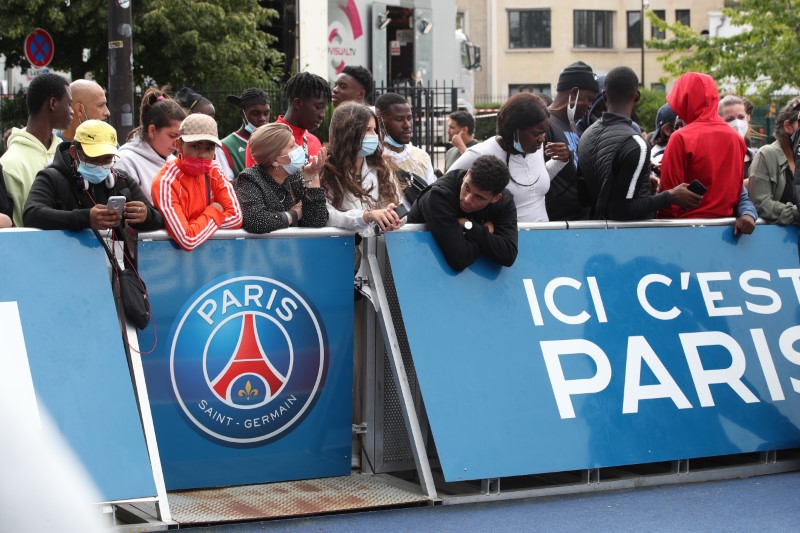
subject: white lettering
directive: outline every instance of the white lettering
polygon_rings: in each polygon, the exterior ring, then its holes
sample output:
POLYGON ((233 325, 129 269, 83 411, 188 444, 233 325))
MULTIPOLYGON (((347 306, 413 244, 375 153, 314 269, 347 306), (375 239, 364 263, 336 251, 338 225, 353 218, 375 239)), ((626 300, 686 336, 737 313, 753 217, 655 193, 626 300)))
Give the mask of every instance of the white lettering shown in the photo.
POLYGON ((672 281, 669 277, 659 274, 650 274, 643 277, 639 282, 637 289, 637 296, 644 311, 654 318, 661 320, 671 320, 680 315, 681 311, 674 307, 666 311, 661 311, 653 307, 648 301, 646 293, 648 286, 653 283, 660 283, 667 286, 671 285, 672 281))
POLYGON ((763 329, 750 329, 751 334, 761 367, 765 377, 772 400, 777 401, 786 399, 784 395, 774 363, 763 329))
POLYGON ((742 273, 739 279, 741 287, 746 293, 756 296, 763 296, 770 299, 772 303, 765 305, 755 304, 748 301, 745 302, 747 309, 752 312, 760 314, 774 314, 781 310, 781 301, 777 292, 768 288, 750 285, 750 281, 754 279, 762 279, 770 282, 770 274, 764 271, 758 270, 751 270, 742 273))
POLYGON ((281 302, 282 309, 278 309, 276 312, 277 316, 287 323, 292 320, 293 314, 292 310, 297 310, 298 306, 296 302, 290 298, 284 297, 281 302), (290 306, 293 309, 289 309, 290 306))
POLYGON ((222 313, 223 315, 227 313, 227 309, 232 305, 238 308, 242 308, 242 304, 238 301, 228 289, 224 289, 223 294, 222 313))
POLYGON ((759 402, 758 398, 747 388, 741 380, 746 367, 745 355, 735 339, 725 333, 712 331, 708 332, 686 333, 679 334, 694 383, 702 407, 715 406, 709 385, 716 384, 727 384, 747 403, 755 403, 759 402), (731 355, 731 364, 728 368, 716 369, 704 369, 698 349, 701 346, 720 346, 726 349, 731 355))
POLYGON ((712 291, 709 287, 709 282, 714 281, 724 281, 731 280, 730 272, 704 272, 696 274, 699 283, 702 295, 709 317, 722 316, 731 316, 744 314, 741 308, 737 306, 729 307, 716 307, 714 302, 723 300, 724 296, 720 291, 712 291))
POLYGON ((779 269, 778 272, 779 277, 784 278, 790 278, 793 284, 798 301, 800 304, 800 269, 779 269))
POLYGON ((670 398, 679 409, 692 408, 691 404, 672 377, 666 368, 643 336, 636 336, 628 338, 628 343, 623 400, 623 414, 638 413, 640 400, 664 398, 670 398), (640 380, 642 360, 644 361, 652 371, 659 383, 651 385, 641 385, 640 380))
MULTIPOLYGON (((779 346, 782 353, 787 360, 796 365, 800 365, 800 352, 794 349, 794 345, 800 338, 800 326, 793 326, 784 331, 779 338, 779 346)), ((794 391, 800 393, 800 380, 793 378, 789 378, 794 391)))
POLYGON ((244 305, 245 307, 249 306, 252 301, 256 306, 261 307, 260 297, 263 295, 263 288, 258 285, 245 285, 245 292, 244 305))
POLYGON ((540 344, 549 377, 561 418, 575 418, 575 413, 571 398, 572 395, 597 393, 605 389, 611 381, 611 368, 609 360, 600 347, 589 341, 582 339, 572 339, 574 340, 550 341, 541 341, 540 344), (589 378, 567 380, 564 374, 560 359, 561 355, 587 355, 593 360, 596 367, 595 375, 589 378))
POLYGON ((215 301, 211 299, 204 301, 203 303, 197 311, 197 312, 209 325, 213 325, 214 321, 211 318, 217 309, 217 305, 215 301), (206 309, 210 307, 210 311, 206 309))
POLYGON ((582 284, 578 281, 574 279, 566 277, 559 277, 550 281, 546 286, 544 296, 546 305, 551 314, 557 319, 565 324, 576 325, 584 323, 590 319, 590 315, 585 311, 573 316, 561 312, 555 304, 554 299, 555 290, 560 287, 565 286, 573 288, 577 290, 581 288, 582 284))
POLYGON ((537 296, 536 295, 534 285, 532 279, 523 279, 523 283, 528 301, 534 325, 541 326, 544 324, 542 315, 537 296))

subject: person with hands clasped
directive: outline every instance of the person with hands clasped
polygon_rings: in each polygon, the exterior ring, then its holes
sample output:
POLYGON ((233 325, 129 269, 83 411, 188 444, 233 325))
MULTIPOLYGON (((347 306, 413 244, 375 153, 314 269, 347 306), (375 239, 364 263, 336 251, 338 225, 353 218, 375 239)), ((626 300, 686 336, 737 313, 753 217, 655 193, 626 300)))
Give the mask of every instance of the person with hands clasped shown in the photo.
POLYGON ((383 156, 382 142, 376 127, 376 115, 366 106, 352 102, 346 102, 336 108, 331 120, 329 136, 328 154, 322 172, 321 183, 326 192, 328 215, 327 225, 355 231, 367 230, 373 223, 385 232, 401 227, 402 221, 394 210, 398 204, 400 195, 398 185, 383 156))
POLYGON ((423 192, 413 206, 408 218, 410 223, 425 223, 441 249, 445 259, 453 270, 460 271, 466 268, 481 256, 485 255, 503 266, 511 266, 517 257, 518 249, 517 213, 513 195, 505 188, 510 180, 510 174, 506 165, 494 156, 484 155, 475 159, 468 170, 455 170, 438 179, 432 187, 423 192))
POLYGON ((182 122, 177 143, 178 158, 166 163, 155 177, 152 187, 153 203, 163 214, 167 231, 182 249, 190 252, 209 238, 219 229, 239 229, 242 224, 241 210, 232 185, 225 177, 221 168, 214 158, 216 149, 220 144, 215 120, 206 114, 191 114, 182 122))
POLYGON ((319 173, 325 161, 326 149, 322 148, 304 167, 305 155, 302 147, 296 144, 291 128, 285 124, 273 123, 259 127, 250 137, 251 152, 256 164, 240 173, 233 185, 243 212, 243 228, 250 233, 264 233, 292 226, 309 227, 323 227, 328 219, 324 192, 320 187, 319 173))
POLYGON ((78 231, 89 228, 105 230, 117 227, 123 222, 140 231, 152 231, 163 227, 163 217, 152 205, 135 180, 123 171, 111 171, 117 152, 117 135, 113 127, 100 120, 87 120, 78 126, 73 140, 60 143, 52 164, 38 173, 24 207, 23 218, 25 226, 42 229, 64 229, 78 231), (121 210, 109 209, 107 205, 110 197, 125 197, 125 203, 121 210))

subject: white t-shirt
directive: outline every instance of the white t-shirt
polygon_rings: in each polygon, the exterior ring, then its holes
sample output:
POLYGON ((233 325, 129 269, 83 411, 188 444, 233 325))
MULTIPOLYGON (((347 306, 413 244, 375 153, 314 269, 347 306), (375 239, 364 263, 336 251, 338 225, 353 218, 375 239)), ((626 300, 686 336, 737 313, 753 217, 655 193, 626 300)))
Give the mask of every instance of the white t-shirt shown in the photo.
MULTIPOLYGON (((430 156, 423 150, 410 144, 406 144, 401 152, 395 152, 388 147, 384 147, 384 156, 389 156, 397 167, 408 172, 415 174, 421 178, 429 185, 433 183, 436 178, 430 156)), ((401 203, 410 210, 411 206, 405 196, 401 195, 401 203)))
MULTIPOLYGON (((328 202, 326 204, 329 216, 326 226, 335 227, 347 230, 362 231, 369 227, 371 223, 365 222, 363 218, 364 212, 368 209, 374 209, 376 205, 370 205, 347 192, 342 203, 342 211, 338 210, 328 202)), ((376 172, 364 161, 361 174, 361 182, 363 189, 370 190, 370 197, 377 202, 379 198, 379 191, 378 178, 376 172)), ((386 205, 380 205, 381 209, 386 205)), ((401 195, 398 190, 398 197, 401 195)))
POLYGON ((498 144, 497 137, 493 137, 470 148, 456 160, 449 170, 467 170, 478 157, 485 155, 493 155, 508 165, 511 178, 507 188, 513 195, 517 211, 518 222, 545 222, 549 221, 545 205, 545 196, 549 189, 551 178, 557 174, 567 162, 551 160, 545 164, 543 148, 531 154, 522 155, 518 154, 510 155, 498 144))

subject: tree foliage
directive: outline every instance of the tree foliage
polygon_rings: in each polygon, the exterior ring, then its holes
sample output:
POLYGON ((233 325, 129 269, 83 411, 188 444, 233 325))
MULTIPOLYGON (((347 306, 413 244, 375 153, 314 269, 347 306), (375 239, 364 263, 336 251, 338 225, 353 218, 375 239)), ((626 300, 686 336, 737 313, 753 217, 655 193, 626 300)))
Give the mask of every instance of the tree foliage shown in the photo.
POLYGON ((675 76, 691 71, 705 72, 719 82, 734 87, 737 92, 742 93, 753 83, 764 95, 780 90, 783 86, 798 87, 800 78, 800 0, 741 0, 728 3, 733 7, 724 8, 722 12, 732 26, 741 27, 741 33, 727 37, 706 37, 679 23, 669 24, 655 16, 653 12, 648 13, 651 23, 661 29, 670 31, 673 36, 667 39, 656 39, 648 41, 648 46, 667 52, 659 58, 667 72, 675 76))
MULTIPOLYGON (((269 47, 276 39, 264 31, 278 14, 275 10, 262 7, 258 0, 137 0, 132 2, 134 75, 137 83, 152 81, 161 84, 200 86, 223 83, 241 85, 260 84, 280 76, 281 53, 269 47)), ((38 26, 47 30, 55 41, 55 54, 50 69, 70 71, 74 80, 90 73, 102 83, 107 77, 108 43, 107 16, 108 0, 1 0, 0 8, 0 54, 6 55, 6 66, 30 67, 23 54, 24 37, 38 26)))

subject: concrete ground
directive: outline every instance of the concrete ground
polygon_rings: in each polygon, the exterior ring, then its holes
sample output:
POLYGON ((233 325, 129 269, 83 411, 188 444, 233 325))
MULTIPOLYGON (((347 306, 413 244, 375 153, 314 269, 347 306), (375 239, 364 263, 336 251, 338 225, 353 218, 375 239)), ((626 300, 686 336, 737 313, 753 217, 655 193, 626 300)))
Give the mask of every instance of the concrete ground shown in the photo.
POLYGON ((294 532, 410 532, 461 533, 475 531, 543 531, 686 532, 800 532, 800 472, 743 479, 642 488, 631 490, 473 504, 412 508, 219 526, 190 529, 199 533, 294 532))

